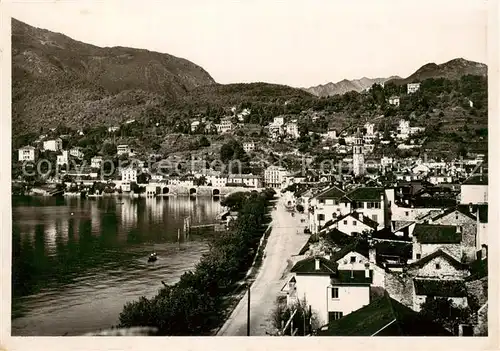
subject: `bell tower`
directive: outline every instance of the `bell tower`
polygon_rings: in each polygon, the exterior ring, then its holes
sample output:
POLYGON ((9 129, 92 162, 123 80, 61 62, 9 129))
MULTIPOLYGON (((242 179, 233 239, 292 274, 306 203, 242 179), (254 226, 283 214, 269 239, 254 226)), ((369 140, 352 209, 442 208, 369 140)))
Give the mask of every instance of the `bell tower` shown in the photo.
POLYGON ((355 135, 354 139, 353 152, 353 172, 355 177, 363 176, 365 173, 364 157, 363 150, 363 139, 360 132, 359 128, 358 128, 355 135))

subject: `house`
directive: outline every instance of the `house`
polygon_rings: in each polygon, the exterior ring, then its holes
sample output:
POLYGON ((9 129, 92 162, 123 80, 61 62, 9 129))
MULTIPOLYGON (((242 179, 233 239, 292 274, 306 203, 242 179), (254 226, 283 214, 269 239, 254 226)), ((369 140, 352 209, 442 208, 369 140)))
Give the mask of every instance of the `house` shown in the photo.
POLYGON ((385 288, 385 270, 377 264, 377 259, 376 255, 377 251, 375 247, 370 247, 368 243, 356 240, 351 244, 349 244, 338 251, 333 253, 329 259, 337 264, 337 269, 343 271, 347 271, 351 270, 356 271, 364 271, 365 269, 369 269, 372 280, 371 286, 381 287, 385 288))
POLYGON ((309 224, 309 230, 313 233, 317 233, 320 229, 323 226, 328 222, 334 220, 338 217, 346 214, 350 212, 350 208, 346 207, 346 203, 341 203, 341 201, 345 195, 344 191, 335 186, 334 186, 322 191, 310 199, 309 224))
POLYGON ((408 83, 407 86, 407 94, 411 94, 417 92, 420 88, 420 83, 408 83))
POLYGON ((421 224, 416 224, 412 234, 413 240, 413 260, 418 260, 434 252, 439 249, 444 249, 458 260, 462 258, 463 251, 462 248, 462 235, 460 226, 431 224, 421 224))
POLYGON ((448 331, 441 325, 419 314, 390 297, 386 291, 382 296, 375 299, 369 304, 341 319, 332 321, 317 332, 318 336, 390 336, 411 336, 415 337, 426 336, 452 336, 452 333, 448 331))
POLYGON ((477 175, 473 175, 461 184, 460 197, 460 204, 486 204, 488 201, 488 175, 482 173, 477 175))
POLYGON ((274 117, 273 122, 274 125, 284 125, 285 121, 284 122, 284 117, 282 116, 277 116, 279 117, 274 117))
POLYGON ((200 121, 193 121, 192 123, 191 121, 190 128, 191 132, 195 132, 199 127, 200 125, 200 121))
POLYGON ((221 118, 221 122, 217 124, 215 124, 216 129, 219 134, 224 134, 230 132, 233 128, 233 124, 230 118, 227 117, 222 119, 221 118))
POLYGON ((67 150, 63 150, 61 155, 57 155, 56 163, 58 167, 59 166, 68 165, 69 163, 69 153, 67 150))
POLYGON ((21 161, 35 161, 35 147, 31 146, 24 146, 18 150, 18 160, 21 161))
POLYGON ((103 160, 102 156, 96 156, 91 158, 91 168, 101 168, 101 167, 103 160))
POLYGON ((108 132, 111 133, 118 131, 120 128, 117 126, 110 126, 112 127, 108 127, 108 132))
POLYGON ((243 144, 243 148, 246 153, 247 151, 247 153, 255 150, 255 143, 252 141, 248 142, 244 142, 243 144))
POLYGON ((54 151, 56 152, 62 149, 62 140, 61 138, 57 138, 52 140, 47 140, 43 142, 43 150, 46 151, 54 151))
POLYGON ((398 96, 391 96, 388 101, 389 101, 389 104, 391 105, 398 106, 396 107, 400 106, 400 97, 398 96))
POLYGON ((292 267, 291 272, 293 276, 287 284, 287 303, 292 303, 298 300, 306 299, 307 303, 311 306, 311 310, 315 311, 321 324, 325 324, 332 320, 338 319, 370 303, 370 286, 372 279, 369 269, 359 271, 349 270, 337 270, 337 264, 323 257, 310 257, 298 262, 292 267))
POLYGON ((128 156, 132 157, 134 154, 133 150, 127 145, 123 144, 124 145, 118 145, 117 148, 117 155, 119 156, 124 154, 128 154, 128 156))
POLYGON ((297 120, 292 120, 286 124, 286 134, 293 139, 297 139, 300 137, 297 120))
POLYGON ((330 223, 326 223, 324 227, 320 232, 329 229, 335 228, 342 232, 352 236, 360 235, 361 233, 374 231, 378 228, 378 223, 365 216, 361 213, 354 211, 338 218, 334 220, 330 223))
POLYGON ((271 166, 267 168, 266 168, 264 172, 264 186, 274 188, 280 188, 284 186, 285 178, 287 174, 288 176, 288 172, 285 168, 278 166, 271 166))
POLYGON ((133 167, 129 166, 130 167, 121 168, 120 171, 122 181, 133 182, 137 182, 137 169, 133 167))
POLYGON ((238 185, 255 188, 261 188, 262 186, 262 179, 261 177, 257 175, 247 174, 242 174, 240 175, 230 175, 227 180, 228 185, 229 184, 238 185))
POLYGON ((467 265, 461 262, 445 250, 440 248, 420 259, 409 264, 404 268, 403 273, 396 273, 390 272, 386 274, 385 281, 385 287, 390 296, 404 305, 416 311, 420 311, 420 305, 424 302, 427 297, 445 297, 450 298, 460 304, 466 303, 461 288, 462 283, 470 274, 467 265), (443 286, 441 293, 436 286, 443 286))
POLYGON ((375 125, 372 123, 366 123, 364 126, 364 127, 366 131, 366 135, 371 136, 375 135, 374 134, 374 129, 375 125))
POLYGON ((383 156, 380 161, 382 167, 388 167, 392 166, 393 162, 393 158, 391 157, 389 157, 383 156))
POLYGON ((69 150, 70 157, 71 156, 78 159, 83 159, 84 155, 81 148, 79 147, 74 147, 69 150))
POLYGON ((349 207, 353 211, 359 212, 373 221, 378 223, 378 228, 383 228, 386 224, 387 220, 386 216, 385 193, 384 188, 376 187, 359 187, 346 194, 346 195, 341 202, 344 203, 345 207, 349 207))
POLYGON ((453 177, 449 175, 441 174, 429 174, 428 177, 429 182, 436 185, 439 184, 453 183, 453 177))
POLYGON ((481 249, 481 245, 477 242, 482 241, 480 237, 480 226, 481 218, 479 211, 487 215, 487 206, 458 205, 441 211, 442 212, 431 217, 428 221, 433 224, 446 225, 450 225, 459 227, 462 235, 462 239, 461 244, 463 252, 469 263, 475 259, 477 250, 481 249))

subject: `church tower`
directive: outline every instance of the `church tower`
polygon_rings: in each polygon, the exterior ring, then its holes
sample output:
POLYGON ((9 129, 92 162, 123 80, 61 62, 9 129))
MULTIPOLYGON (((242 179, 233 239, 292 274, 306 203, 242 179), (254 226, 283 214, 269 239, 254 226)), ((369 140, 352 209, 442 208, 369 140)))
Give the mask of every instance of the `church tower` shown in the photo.
POLYGON ((354 139, 353 152, 353 172, 355 177, 363 176, 365 173, 364 157, 363 150, 363 139, 360 132, 359 128, 358 128, 355 135, 354 139))

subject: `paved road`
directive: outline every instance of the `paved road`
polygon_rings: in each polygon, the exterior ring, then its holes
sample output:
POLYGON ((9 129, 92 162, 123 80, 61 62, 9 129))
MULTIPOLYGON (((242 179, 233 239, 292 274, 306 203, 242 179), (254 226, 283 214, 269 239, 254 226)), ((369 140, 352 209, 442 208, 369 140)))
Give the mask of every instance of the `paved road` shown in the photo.
MULTIPOLYGON (((265 256, 258 274, 251 288, 251 309, 250 336, 264 336, 270 325, 270 315, 279 292, 286 281, 281 278, 291 255, 296 255, 305 244, 309 236, 303 233, 304 223, 300 223, 300 219, 306 216, 297 214, 293 217, 285 208, 281 197, 277 205, 277 209, 272 211, 272 229, 265 250, 265 256)), ((247 297, 246 293, 229 318, 220 330, 218 335, 229 336, 245 336, 247 332, 247 297)))

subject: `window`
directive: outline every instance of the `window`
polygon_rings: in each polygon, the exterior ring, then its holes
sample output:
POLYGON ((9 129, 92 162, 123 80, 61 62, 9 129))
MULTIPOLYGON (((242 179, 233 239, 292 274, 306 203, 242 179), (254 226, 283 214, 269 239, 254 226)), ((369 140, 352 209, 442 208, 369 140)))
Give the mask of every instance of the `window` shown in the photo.
POLYGON ((416 259, 420 259, 421 258, 421 254, 416 253, 418 254, 416 254, 416 259))
POLYGON ((409 212, 407 211, 405 211, 405 216, 409 216, 409 212))
POLYGON ((357 262, 356 261, 356 257, 355 256, 351 256, 350 258, 350 262, 353 263, 357 262))
POLYGON ((325 200, 324 199, 320 199, 319 202, 320 204, 324 204, 325 202, 325 200))
POLYGON ((356 222, 357 223, 354 219, 353 221, 353 226, 356 226, 356 222))
POLYGON ((376 215, 372 215, 372 220, 376 222, 378 222, 378 216, 376 215))
POLYGON ((441 268, 439 263, 436 263, 435 266, 436 269, 439 270, 441 268))
POLYGON ((318 214, 318 220, 321 221, 325 219, 325 215, 323 214, 318 214))
POLYGON ((331 289, 331 298, 336 299, 340 298, 339 297, 339 288, 335 288, 335 287, 331 289))
POLYGON ((343 312, 329 312, 329 321, 337 320, 343 317, 343 312))
POLYGON ((344 220, 343 223, 344 225, 348 225, 348 221, 346 220, 344 220))

